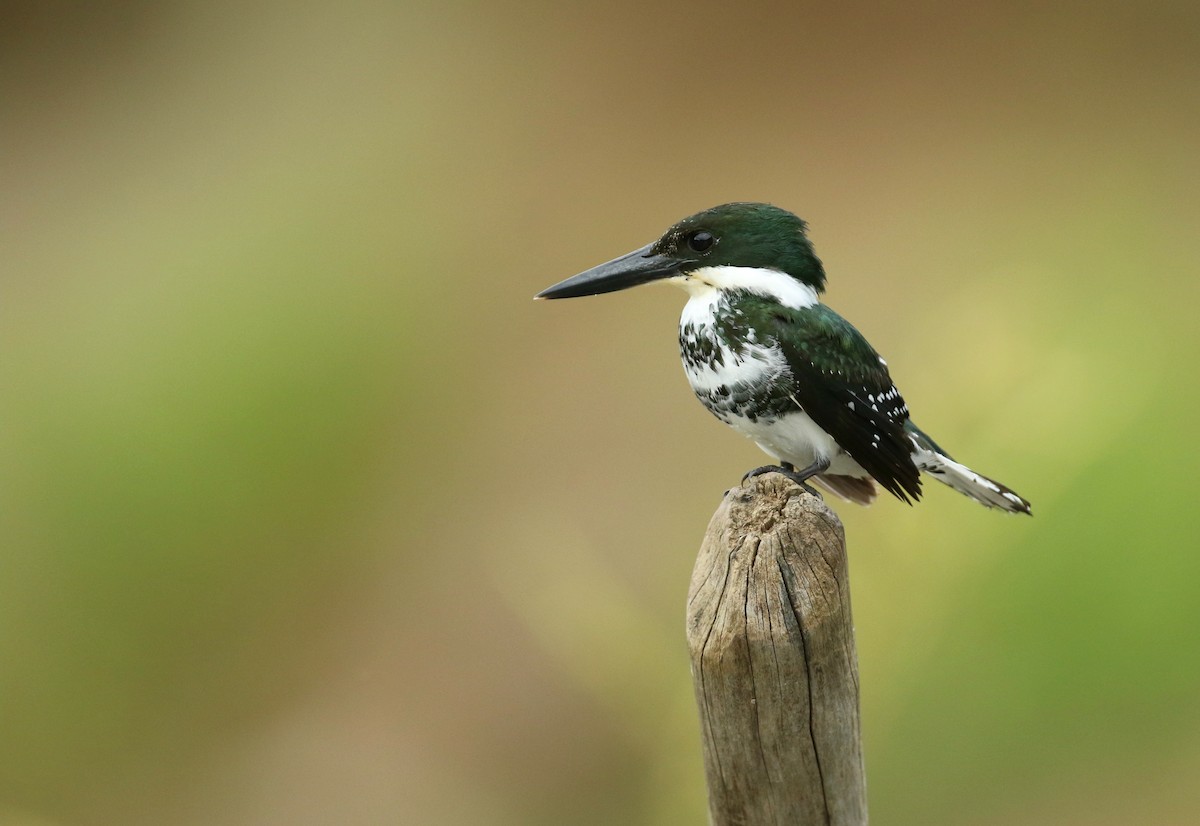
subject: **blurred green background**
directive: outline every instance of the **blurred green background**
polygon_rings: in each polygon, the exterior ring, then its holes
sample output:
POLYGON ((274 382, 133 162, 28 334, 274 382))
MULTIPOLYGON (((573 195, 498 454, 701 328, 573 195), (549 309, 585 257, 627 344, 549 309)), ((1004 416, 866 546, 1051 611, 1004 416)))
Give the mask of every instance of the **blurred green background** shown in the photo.
POLYGON ((959 457, 1034 501, 1032 521, 988 512, 938 486, 919 507, 839 505, 850 545, 872 819, 885 824, 1194 824, 1200 799, 1200 563, 1196 435, 1200 209, 1200 7, 1195 3, 944 3, 915 4, 375 3, 5 4, 0 29, 0 251, 0 825, 145 824, 669 824, 705 822, 703 775, 683 634, 684 599, 696 547, 722 492, 763 457, 692 400, 676 356, 675 323, 684 295, 661 287, 573 302, 533 304, 537 289, 649 241, 679 217, 729 199, 769 200, 805 216, 830 276, 829 300, 883 351, 920 424, 959 457))

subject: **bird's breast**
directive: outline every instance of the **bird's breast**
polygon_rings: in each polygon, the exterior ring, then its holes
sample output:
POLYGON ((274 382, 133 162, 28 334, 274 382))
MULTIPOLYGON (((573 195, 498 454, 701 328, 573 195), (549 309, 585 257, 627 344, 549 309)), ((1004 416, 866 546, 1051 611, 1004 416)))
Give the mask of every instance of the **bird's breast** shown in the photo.
POLYGON ((754 334, 740 333, 736 327, 709 319, 686 316, 681 322, 679 339, 681 360, 691 388, 700 401, 717 417, 730 424, 740 418, 754 420, 780 412, 789 406, 791 376, 782 352, 774 342, 760 342, 754 334))

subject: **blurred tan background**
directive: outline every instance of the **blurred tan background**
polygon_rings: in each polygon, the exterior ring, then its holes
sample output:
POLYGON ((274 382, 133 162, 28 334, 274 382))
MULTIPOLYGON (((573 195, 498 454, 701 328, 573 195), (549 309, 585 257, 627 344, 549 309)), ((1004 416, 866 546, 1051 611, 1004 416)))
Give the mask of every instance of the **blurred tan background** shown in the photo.
POLYGON ((769 200, 804 215, 831 278, 828 299, 883 351, 920 424, 958 456, 1034 501, 1032 521, 988 512, 938 486, 917 509, 884 500, 868 511, 837 504, 849 534, 872 819, 886 824, 1194 824, 1200 803, 1200 561, 1196 440, 1200 198, 1200 7, 1195 3, 765 4, 222 3, 6 4, 0 24, 0 290, 0 824, 679 824, 705 822, 702 768, 683 638, 684 594, 698 542, 722 492, 763 457, 692 400, 676 357, 675 324, 684 296, 662 287, 573 302, 532 303, 537 289, 647 242, 681 216, 730 199, 769 200))

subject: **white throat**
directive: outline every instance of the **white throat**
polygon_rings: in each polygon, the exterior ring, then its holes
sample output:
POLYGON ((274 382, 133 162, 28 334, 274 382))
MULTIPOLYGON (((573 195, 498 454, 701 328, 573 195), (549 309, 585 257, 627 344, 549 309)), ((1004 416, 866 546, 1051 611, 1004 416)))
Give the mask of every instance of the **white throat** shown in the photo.
POLYGON ((818 297, 815 289, 780 271, 765 268, 730 266, 714 266, 699 269, 668 279, 687 291, 694 298, 713 298, 722 291, 742 289, 769 297, 783 305, 793 309, 801 309, 818 304, 818 297))

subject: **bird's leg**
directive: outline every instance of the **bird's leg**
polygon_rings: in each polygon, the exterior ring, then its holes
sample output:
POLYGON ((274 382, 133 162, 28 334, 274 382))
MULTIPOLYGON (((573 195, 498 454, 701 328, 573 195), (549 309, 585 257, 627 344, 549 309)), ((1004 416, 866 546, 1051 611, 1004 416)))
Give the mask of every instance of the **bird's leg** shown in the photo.
POLYGON ((809 466, 797 471, 794 465, 788 462, 782 462, 778 465, 769 465, 756 468, 746 473, 742 480, 743 484, 748 479, 762 474, 774 472, 779 473, 799 485, 807 492, 821 499, 821 495, 811 486, 807 484, 807 480, 827 470, 830 465, 830 458, 817 457, 809 466))

